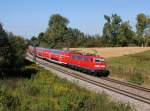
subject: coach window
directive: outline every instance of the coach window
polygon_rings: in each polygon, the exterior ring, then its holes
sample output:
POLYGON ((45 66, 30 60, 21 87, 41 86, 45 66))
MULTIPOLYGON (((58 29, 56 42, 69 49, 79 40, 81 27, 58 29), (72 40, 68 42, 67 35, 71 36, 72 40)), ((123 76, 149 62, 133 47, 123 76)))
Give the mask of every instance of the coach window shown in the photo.
POLYGON ((89 61, 89 59, 88 58, 84 58, 84 61, 89 61))
POLYGON ((79 60, 83 59, 79 56, 76 56, 77 61, 78 60, 79 60))
POLYGON ((72 59, 76 60, 77 59, 76 56, 72 56, 72 59))
POLYGON ((85 61, 85 57, 81 57, 83 58, 80 60, 85 61))
POLYGON ((81 57, 80 60, 85 61, 85 58, 83 57, 81 57))

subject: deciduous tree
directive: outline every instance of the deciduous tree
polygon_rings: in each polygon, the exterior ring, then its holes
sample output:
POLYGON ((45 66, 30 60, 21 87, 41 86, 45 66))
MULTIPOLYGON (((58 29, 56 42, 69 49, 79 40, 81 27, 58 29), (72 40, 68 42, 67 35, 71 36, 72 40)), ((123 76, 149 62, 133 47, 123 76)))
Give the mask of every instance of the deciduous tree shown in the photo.
POLYGON ((45 34, 45 36, 44 36, 46 41, 50 44, 52 48, 56 47, 60 48, 62 46, 58 46, 58 42, 59 43, 63 42, 64 36, 66 34, 67 30, 67 26, 69 22, 68 19, 58 14, 55 14, 51 16, 49 22, 49 26, 45 34))

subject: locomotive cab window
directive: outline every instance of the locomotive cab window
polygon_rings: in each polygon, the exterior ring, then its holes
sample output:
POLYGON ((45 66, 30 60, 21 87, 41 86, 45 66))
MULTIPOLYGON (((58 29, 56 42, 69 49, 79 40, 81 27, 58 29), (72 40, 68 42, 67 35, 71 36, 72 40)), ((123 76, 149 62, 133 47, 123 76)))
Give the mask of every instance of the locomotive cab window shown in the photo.
POLYGON ((104 62, 104 59, 98 58, 94 60, 96 61, 94 62, 104 62))

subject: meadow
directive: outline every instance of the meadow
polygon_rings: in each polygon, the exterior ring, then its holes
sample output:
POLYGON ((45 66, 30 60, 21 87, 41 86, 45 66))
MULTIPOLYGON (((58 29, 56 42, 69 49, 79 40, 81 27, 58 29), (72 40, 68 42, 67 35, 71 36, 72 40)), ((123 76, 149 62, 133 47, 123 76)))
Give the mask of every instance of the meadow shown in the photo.
POLYGON ((140 85, 146 85, 148 88, 150 84, 150 50, 148 51, 146 51, 134 54, 124 55, 124 56, 108 58, 107 60, 108 66, 108 70, 109 68, 111 75, 110 73, 110 77, 113 77, 118 79, 125 80, 132 83, 140 85))

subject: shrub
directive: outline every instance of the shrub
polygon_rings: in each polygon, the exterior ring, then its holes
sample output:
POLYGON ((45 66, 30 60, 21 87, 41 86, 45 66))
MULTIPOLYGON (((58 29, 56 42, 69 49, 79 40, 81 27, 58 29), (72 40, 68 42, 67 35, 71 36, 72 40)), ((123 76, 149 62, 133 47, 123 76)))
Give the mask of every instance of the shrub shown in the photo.
POLYGON ((28 90, 28 94, 31 96, 37 96, 39 94, 40 90, 37 86, 31 86, 28 90))
POLYGON ((7 94, 6 90, 5 92, 0 90, 0 110, 5 111, 17 111, 18 110, 19 111, 20 107, 21 104, 20 99, 18 96, 14 96, 9 94, 7 94))

